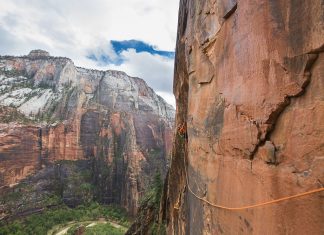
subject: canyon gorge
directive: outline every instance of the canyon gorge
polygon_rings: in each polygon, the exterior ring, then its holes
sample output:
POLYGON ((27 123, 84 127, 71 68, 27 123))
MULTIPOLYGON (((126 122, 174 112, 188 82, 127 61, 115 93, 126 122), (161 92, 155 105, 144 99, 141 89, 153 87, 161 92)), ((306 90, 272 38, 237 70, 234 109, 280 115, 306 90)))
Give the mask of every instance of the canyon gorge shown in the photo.
POLYGON ((70 59, 50 56, 48 52, 34 49, 29 55, 20 57, 0 56, 0 191, 1 195, 0 206, 0 214, 2 219, 14 216, 25 215, 44 208, 53 206, 62 202, 72 207, 92 201, 101 203, 118 205, 126 209, 130 215, 135 216, 141 198, 150 184, 155 174, 165 176, 172 143, 172 130, 175 110, 153 91, 142 79, 129 76, 123 72, 115 71, 99 71, 76 67, 70 59))
POLYGON ((78 67, 68 58, 54 57, 44 50, 34 50, 25 56, 0 56, 0 219, 7 220, 26 216, 63 203, 72 208, 95 201, 101 204, 116 205, 125 209, 132 218, 132 225, 123 227, 127 235, 213 235, 217 234, 232 235, 320 235, 324 233, 324 0, 180 0, 173 89, 176 100, 176 110, 155 93, 143 80, 115 70, 99 71, 78 67))

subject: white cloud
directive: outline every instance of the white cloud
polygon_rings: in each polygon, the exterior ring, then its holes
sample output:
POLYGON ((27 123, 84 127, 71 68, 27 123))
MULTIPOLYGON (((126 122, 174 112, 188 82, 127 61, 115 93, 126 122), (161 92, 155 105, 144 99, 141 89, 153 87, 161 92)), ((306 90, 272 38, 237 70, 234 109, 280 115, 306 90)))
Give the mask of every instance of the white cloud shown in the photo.
MULTIPOLYGON (((156 46, 160 50, 174 51, 175 47, 178 4, 178 0, 69 0, 0 0, 0 54, 25 55, 31 50, 38 48, 49 51, 52 55, 69 57, 74 60, 77 66, 96 68, 100 68, 96 63, 85 58, 89 50, 100 48, 113 57, 114 52, 108 46, 110 40, 122 40, 137 39, 156 46)), ((133 76, 143 77, 156 91, 172 93, 173 61, 146 53, 137 54, 130 50, 122 54, 127 58, 124 64, 115 69, 123 70, 133 76)))
MULTIPOLYGON (((177 20, 178 1, 173 0, 84 0, 1 0, 0 4, 1 14, 1 25, 9 27, 15 34, 23 39, 29 39, 44 42, 50 47, 55 47, 62 42, 61 35, 67 40, 72 40, 75 46, 79 44, 80 47, 90 47, 95 46, 98 41, 111 39, 118 40, 137 39, 157 46, 159 49, 171 51, 175 49, 175 43, 177 20), (3 23, 4 20, 8 21, 10 18, 14 20, 15 24, 7 22, 3 23)), ((72 44, 66 42, 62 44, 72 44)))

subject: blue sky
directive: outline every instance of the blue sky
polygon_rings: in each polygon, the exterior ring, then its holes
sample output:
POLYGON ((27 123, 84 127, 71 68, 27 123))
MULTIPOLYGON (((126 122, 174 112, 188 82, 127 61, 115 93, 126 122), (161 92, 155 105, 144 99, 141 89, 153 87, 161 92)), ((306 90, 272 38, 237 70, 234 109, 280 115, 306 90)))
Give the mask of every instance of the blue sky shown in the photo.
POLYGON ((123 52, 124 51, 131 49, 136 49, 134 50, 138 53, 144 52, 147 52, 154 55, 158 55, 173 59, 175 53, 172 51, 165 51, 156 49, 156 47, 148 44, 142 41, 134 40, 130 40, 118 41, 112 40, 111 43, 116 53, 119 54, 123 52))
POLYGON ((113 69, 124 71, 131 76, 141 77, 160 95, 171 104, 176 105, 172 92, 174 56, 176 37, 178 9, 178 0, 63 0, 0 0, 0 55, 26 55, 33 49, 43 49, 49 51, 51 55, 70 57, 77 66, 102 70, 113 69))
POLYGON ((173 60, 175 55, 175 51, 168 51, 160 50, 156 49, 156 47, 142 41, 131 39, 133 40, 125 40, 121 41, 111 40, 111 41, 107 43, 107 47, 112 47, 114 54, 114 56, 109 55, 109 53, 105 53, 105 52, 98 54, 91 52, 87 56, 88 59, 95 61, 100 65, 102 64, 105 65, 120 65, 124 63, 126 58, 125 59, 122 53, 131 49, 135 50, 136 53, 148 53, 152 55, 158 55, 165 58, 173 60))

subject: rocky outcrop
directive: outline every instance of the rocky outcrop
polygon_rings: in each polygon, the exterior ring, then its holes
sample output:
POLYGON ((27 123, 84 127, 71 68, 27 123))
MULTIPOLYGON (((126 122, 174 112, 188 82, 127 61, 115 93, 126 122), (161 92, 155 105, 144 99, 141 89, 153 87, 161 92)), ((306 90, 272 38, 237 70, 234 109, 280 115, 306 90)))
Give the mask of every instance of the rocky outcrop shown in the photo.
MULTIPOLYGON (((53 180, 61 182, 63 188, 58 190, 59 194, 67 204, 75 205, 78 201, 83 200, 77 190, 81 183, 90 183, 92 197, 101 202, 118 204, 126 208, 132 214, 136 213, 139 199, 144 193, 152 178, 157 171, 165 175, 171 144, 171 133, 174 117, 174 110, 141 79, 129 76, 122 72, 116 71, 98 71, 75 67, 70 59, 50 56, 47 52, 37 50, 32 52, 27 56, 20 57, 4 56, 0 57, 0 144, 0 186, 2 191, 6 191, 22 180, 36 184, 40 178, 37 173, 50 180, 42 185, 45 192, 53 180), (66 176, 78 174, 78 170, 90 169, 90 177, 75 176, 83 180, 72 181, 66 176)), ((34 190, 43 191, 38 186, 34 190)))
POLYGON ((181 0, 180 4, 174 90, 177 102, 176 123, 179 131, 175 138, 166 196, 162 199, 161 220, 168 225, 168 234, 323 234, 323 192, 257 208, 233 211, 217 208, 202 200, 228 207, 239 207, 256 204, 296 194, 323 187, 324 141, 324 95, 323 91, 324 65, 324 5, 319 1, 243 1, 229 0, 207 1, 181 0))
POLYGON ((39 50, 32 50, 28 55, 28 57, 33 58, 37 58, 48 57, 51 55, 46 51, 42 50, 38 49, 39 50))

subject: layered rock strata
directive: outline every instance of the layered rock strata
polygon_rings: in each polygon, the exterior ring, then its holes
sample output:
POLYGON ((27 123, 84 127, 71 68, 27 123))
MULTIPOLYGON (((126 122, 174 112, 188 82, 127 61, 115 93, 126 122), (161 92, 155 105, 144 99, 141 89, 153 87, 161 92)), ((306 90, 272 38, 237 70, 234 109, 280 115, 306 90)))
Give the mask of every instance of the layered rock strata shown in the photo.
MULTIPOLYGON (((46 52, 39 50, 34 50, 27 56, 20 57, 0 56, 0 164, 0 190, 4 191, 23 180, 32 177, 31 182, 37 182, 34 175, 41 172, 46 179, 46 171, 50 180, 52 169, 65 164, 88 161, 88 168, 75 166, 63 171, 59 170, 63 175, 82 169, 90 169, 90 178, 84 183, 89 183, 94 197, 101 202, 118 204, 126 208, 131 214, 135 214, 138 206, 139 199, 145 191, 155 173, 159 172, 165 175, 171 143, 171 133, 174 117, 174 109, 153 91, 142 79, 129 76, 122 72, 116 71, 102 71, 92 70, 76 67, 70 59, 58 57, 52 57, 46 52)), ((75 201, 79 194, 72 195, 74 190, 67 190, 69 195, 65 197, 61 189, 61 196, 68 202, 75 201)), ((70 186, 68 182, 64 187, 71 188, 78 185, 70 186)), ((56 181, 63 178, 53 176, 56 181)))

